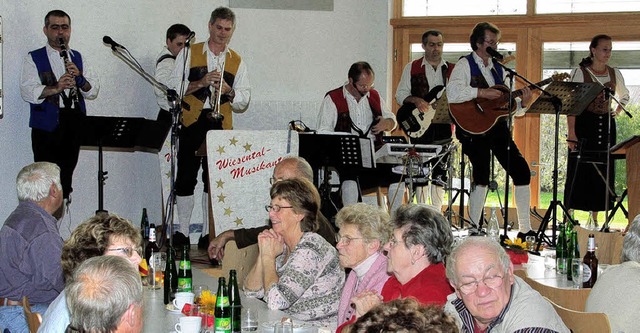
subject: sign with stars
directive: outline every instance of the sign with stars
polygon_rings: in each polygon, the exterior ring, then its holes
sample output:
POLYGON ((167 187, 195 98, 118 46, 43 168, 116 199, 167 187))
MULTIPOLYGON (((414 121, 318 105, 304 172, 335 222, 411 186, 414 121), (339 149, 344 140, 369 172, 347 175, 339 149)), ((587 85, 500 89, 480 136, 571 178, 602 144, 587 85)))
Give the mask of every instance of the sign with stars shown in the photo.
POLYGON ((247 228, 262 226, 268 222, 268 214, 263 207, 270 202, 269 192, 270 182, 275 165, 283 158, 289 155, 297 155, 298 149, 298 137, 297 133, 284 130, 278 131, 252 131, 240 130, 220 131, 214 130, 207 133, 207 153, 209 173, 210 191, 216 234, 230 229, 247 228))

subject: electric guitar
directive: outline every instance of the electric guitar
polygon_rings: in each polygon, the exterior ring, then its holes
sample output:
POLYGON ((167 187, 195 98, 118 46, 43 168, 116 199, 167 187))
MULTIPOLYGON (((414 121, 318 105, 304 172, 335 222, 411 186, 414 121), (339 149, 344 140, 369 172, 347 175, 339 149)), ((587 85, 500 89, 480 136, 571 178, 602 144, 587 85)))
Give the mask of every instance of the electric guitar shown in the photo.
MULTIPOLYGON (((495 85, 490 89, 497 89, 503 93, 499 98, 493 99, 478 98, 462 103, 449 103, 450 114, 456 124, 466 131, 472 134, 484 134, 492 128, 500 118, 511 115, 515 109, 516 105, 515 100, 512 104, 513 108, 509 111, 509 88, 503 85, 495 85)), ((557 73, 548 78, 535 84, 541 86, 547 85, 553 81, 563 81, 569 78, 569 73, 557 73)), ((512 98, 521 96, 523 88, 512 92, 512 98)), ((529 88, 534 88, 532 84, 529 88)))
MULTIPOLYGON (((419 110, 413 103, 405 103, 397 112, 396 118, 398 123, 404 132, 411 138, 419 138, 427 131, 435 115, 435 111, 437 108, 437 103, 442 102, 443 97, 436 102, 436 105, 431 105, 428 112, 424 113, 419 110)), ((446 87, 442 85, 438 85, 430 90, 424 98, 428 104, 438 96, 436 95, 446 87)), ((444 98, 446 104, 446 97, 445 99, 444 98)))

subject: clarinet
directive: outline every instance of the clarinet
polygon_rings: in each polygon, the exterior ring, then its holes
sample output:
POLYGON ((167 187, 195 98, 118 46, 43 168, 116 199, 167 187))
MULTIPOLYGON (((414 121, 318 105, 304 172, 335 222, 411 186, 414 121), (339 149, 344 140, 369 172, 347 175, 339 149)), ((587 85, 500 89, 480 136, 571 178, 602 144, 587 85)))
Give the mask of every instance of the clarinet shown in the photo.
MULTIPOLYGON (((64 42, 63 38, 59 38, 58 40, 60 48, 61 48, 60 55, 63 59, 65 64, 69 63, 71 61, 70 60, 66 46, 64 42)), ((79 100, 77 87, 75 84, 70 90, 69 96, 73 102, 76 107, 79 107, 79 100)))

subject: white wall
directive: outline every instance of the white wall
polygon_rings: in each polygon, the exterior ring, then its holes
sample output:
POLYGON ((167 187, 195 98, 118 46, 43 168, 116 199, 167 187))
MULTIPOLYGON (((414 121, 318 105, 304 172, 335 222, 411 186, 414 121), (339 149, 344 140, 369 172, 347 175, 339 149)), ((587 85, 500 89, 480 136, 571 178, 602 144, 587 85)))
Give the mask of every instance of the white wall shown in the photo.
MULTIPOLYGON (((72 31, 71 47, 80 50, 100 76, 101 88, 98 99, 88 102, 89 115, 124 116, 155 118, 157 110, 152 90, 149 85, 122 62, 101 41, 105 34, 128 48, 147 71, 153 71, 155 58, 164 43, 165 30, 173 23, 184 23, 197 33, 197 42, 206 39, 208 18, 212 10, 219 5, 228 5, 228 1, 184 1, 176 8, 178 2, 165 0, 59 1, 0 1, 0 14, 3 19, 3 68, 4 118, 0 120, 0 200, 0 220, 4 221, 16 205, 15 176, 21 167, 32 162, 28 105, 21 99, 18 88, 22 61, 27 52, 43 46, 46 40, 42 32, 44 15, 51 9, 64 9, 72 18, 72 31)), ((231 46, 242 55, 248 65, 252 88, 252 100, 249 111, 235 118, 236 129, 283 129, 290 120, 301 119, 311 127, 315 127, 315 119, 319 104, 325 92, 342 84, 351 63, 361 60, 369 61, 377 73, 376 85, 383 96, 388 96, 390 33, 390 3, 386 0, 335 0, 334 11, 313 11, 234 9, 237 17, 237 27, 231 46)), ((108 174, 105 189, 105 209, 138 222, 142 207, 148 207, 151 222, 160 223, 161 211, 159 169, 156 156, 148 153, 104 152, 104 167, 108 174)), ((73 202, 71 212, 62 222, 61 233, 66 238, 72 228, 97 210, 97 151, 82 150, 74 178, 73 202)), ((193 221, 200 221, 199 209, 195 209, 193 221)))

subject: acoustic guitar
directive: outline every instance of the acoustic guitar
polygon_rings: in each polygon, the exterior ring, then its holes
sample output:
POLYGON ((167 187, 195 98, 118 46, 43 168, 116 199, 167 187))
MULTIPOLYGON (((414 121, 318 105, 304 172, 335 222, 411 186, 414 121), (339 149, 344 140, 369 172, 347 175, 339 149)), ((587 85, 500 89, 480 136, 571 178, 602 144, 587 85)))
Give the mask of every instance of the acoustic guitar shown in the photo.
MULTIPOLYGON (((495 85, 490 88, 497 89, 503 93, 499 98, 493 99, 478 98, 462 103, 449 103, 450 114, 455 123, 464 130, 472 134, 484 134, 492 128, 500 118, 512 115, 516 106, 515 100, 512 104, 513 108, 509 111, 509 88, 503 85, 495 85)), ((555 81, 563 81, 569 78, 569 73, 556 73, 549 78, 537 83, 538 86, 543 86, 555 81)), ((513 98, 522 96, 522 88, 511 93, 513 98)), ((528 87, 533 88, 534 84, 528 87)))
MULTIPOLYGON (((435 115, 436 105, 431 105, 428 112, 424 113, 419 110, 413 103, 405 103, 397 112, 396 118, 399 125, 408 136, 412 138, 419 138, 427 131, 435 115)), ((438 85, 430 90, 424 98, 427 103, 431 103, 437 96, 437 94, 445 88, 443 85, 438 85)), ((442 98, 435 102, 441 102, 442 98)))

